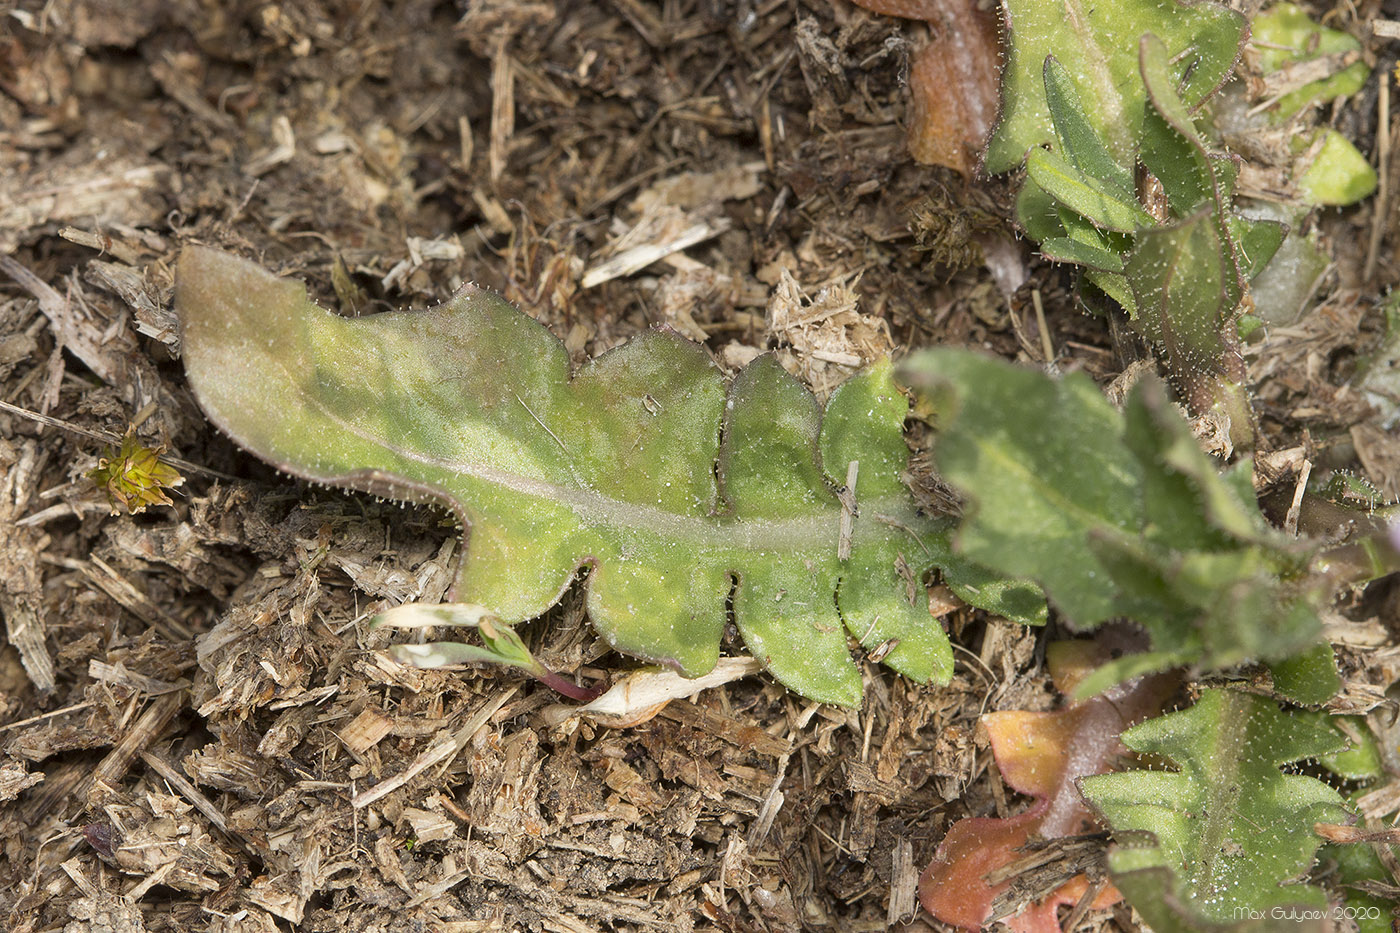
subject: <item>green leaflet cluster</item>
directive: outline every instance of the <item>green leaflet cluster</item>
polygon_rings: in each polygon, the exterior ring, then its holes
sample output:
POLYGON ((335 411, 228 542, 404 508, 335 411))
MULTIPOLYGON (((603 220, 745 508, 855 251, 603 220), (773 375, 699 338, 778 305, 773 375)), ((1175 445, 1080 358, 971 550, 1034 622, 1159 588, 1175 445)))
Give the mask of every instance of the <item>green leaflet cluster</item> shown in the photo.
POLYGON ((1081 778, 1079 786, 1087 800, 1113 827, 1118 844, 1108 859, 1115 883, 1158 933, 1189 933, 1209 929, 1331 929, 1327 896, 1320 887, 1289 883, 1309 870, 1321 840, 1313 831, 1314 823, 1345 821, 1348 813, 1338 792, 1317 778, 1279 772, 1280 765, 1339 752, 1347 743, 1323 716, 1285 712, 1266 698, 1229 690, 1207 690, 1194 707, 1149 721, 1124 732, 1121 739, 1131 750, 1164 758, 1178 766, 1176 771, 1134 771, 1081 778))
POLYGON ((969 505, 955 539, 961 556, 1007 575, 1041 582, 1054 605, 1077 627, 1090 628, 1120 615, 1142 624, 1152 640, 1151 652, 1126 656, 1099 669, 1078 687, 1084 697, 1133 675, 1189 664, 1216 670, 1256 659, 1272 662, 1277 686, 1302 702, 1319 703, 1336 691, 1337 675, 1314 608, 1318 585, 1308 574, 1310 549, 1270 528, 1257 507, 1248 460, 1222 474, 1200 448, 1159 380, 1148 376, 1133 389, 1121 413, 1111 406, 1088 377, 1075 373, 1061 380, 961 350, 931 350, 908 359, 901 376, 928 394, 939 430, 933 453, 941 476, 966 496, 969 505))
POLYGON ((453 596, 487 607, 508 625, 536 617, 557 601, 581 567, 589 567, 587 608, 595 628, 618 650, 698 676, 714 667, 729 605, 749 650, 784 684, 813 699, 855 706, 862 681, 847 648, 848 634, 914 680, 946 682, 953 667, 947 636, 928 613, 921 575, 934 566, 964 600, 1023 622, 1044 621, 1045 605, 1034 586, 1007 583, 951 554, 948 521, 922 516, 900 479, 909 459, 901 431, 908 404, 892 383, 890 365, 876 366, 837 389, 823 412, 809 391, 770 358, 757 359, 729 387, 701 348, 669 333, 651 332, 573 372, 562 344, 544 328, 490 292, 472 286, 436 309, 345 319, 314 305, 303 287, 214 249, 189 248, 178 262, 176 301, 189 380, 208 417, 241 445, 289 474, 397 498, 447 504, 470 531, 453 596))
MULTIPOLYGON (((1078 266, 1082 291, 1091 307, 1120 306, 1135 330, 1153 346, 1196 415, 1213 409, 1228 419, 1229 437, 1239 448, 1252 448, 1253 424, 1240 349, 1241 333, 1260 323, 1248 315, 1250 283, 1260 280, 1270 313, 1285 318, 1284 308, 1302 303, 1319 273, 1317 249, 1306 241, 1290 242, 1283 260, 1264 272, 1285 240, 1284 221, 1295 224, 1316 204, 1350 204, 1374 190, 1376 174, 1340 134, 1298 126, 1296 164, 1268 167, 1294 195, 1288 205, 1240 208, 1235 202, 1239 161, 1220 140, 1210 108, 1223 105, 1216 96, 1238 61, 1249 30, 1240 14, 1212 2, 1178 3, 1137 0, 1087 6, 1068 0, 1006 0, 1011 55, 1003 86, 1003 116, 988 145, 986 168, 1000 173, 1025 161, 1026 179, 1017 198, 1017 220, 1048 258, 1078 266)), ((1259 17, 1254 60, 1266 74, 1286 64, 1357 47, 1355 38, 1316 26, 1301 11, 1286 5, 1259 17)), ((1230 131, 1245 135, 1329 96, 1354 91, 1367 72, 1361 62, 1277 100, 1267 116, 1231 116, 1230 131)))
POLYGON ((1028 179, 1018 196, 1017 216, 1047 257, 1081 266, 1084 281, 1125 309, 1134 328, 1158 350, 1175 381, 1186 391, 1197 411, 1218 407, 1231 417, 1232 437, 1242 442, 1253 424, 1243 390, 1237 326, 1248 281, 1262 270, 1281 245, 1284 230, 1277 222, 1243 217, 1232 206, 1237 161, 1208 147, 1180 94, 1168 49, 1154 34, 1140 38, 1137 81, 1147 94, 1135 155, 1161 189, 1140 196, 1134 175, 1134 159, 1119 160, 1089 121, 1074 81, 1053 56, 1044 61, 1044 82, 1056 139, 1055 150, 1034 148, 1027 155, 1028 179))
POLYGON ((1247 27, 1241 15, 1216 3, 1167 0, 1133 0, 1088 4, 1075 0, 1004 0, 1005 21, 1010 33, 1008 60, 1002 83, 1002 115, 988 145, 984 168, 993 175, 1018 167, 1030 149, 1055 142, 1042 70, 1046 56, 1055 56, 1075 78, 1091 101, 1084 118, 1097 136, 1105 140, 1114 161, 1131 165, 1142 130, 1146 92, 1138 76, 1138 40, 1148 32, 1160 37, 1174 60, 1180 97, 1194 109, 1222 86, 1238 59, 1247 27))

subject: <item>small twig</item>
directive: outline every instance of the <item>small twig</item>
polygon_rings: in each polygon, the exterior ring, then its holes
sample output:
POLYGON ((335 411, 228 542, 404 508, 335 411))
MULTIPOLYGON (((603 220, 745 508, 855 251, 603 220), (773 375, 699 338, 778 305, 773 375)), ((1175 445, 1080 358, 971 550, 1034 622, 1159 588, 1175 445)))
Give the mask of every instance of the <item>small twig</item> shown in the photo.
POLYGON ((1302 464, 1291 504, 1285 516, 1284 529, 1286 534, 1297 538, 1298 532, 1298 524, 1301 511, 1301 506, 1312 467, 1310 460, 1305 459, 1302 464))
POLYGON ((849 461, 844 485, 838 492, 841 508, 838 543, 838 559, 844 562, 850 558, 853 533, 853 523, 858 511, 855 494, 859 469, 859 460, 849 461))
POLYGON ((1079 923, 1092 907, 1094 903, 1108 884, 1107 878, 1101 877, 1090 878, 1088 885, 1062 926, 1066 930, 1074 930, 1078 928, 1079 923))
POLYGON ((0 732, 19 728, 65 714, 89 708, 94 705, 94 701, 86 701, 65 707, 15 722, 0 726, 0 732))
POLYGON ((572 454, 563 442, 517 393, 512 393, 516 399, 527 412, 549 435, 559 446, 566 454, 572 457, 572 454))
POLYGON ((1362 280, 1368 284, 1373 282, 1382 238, 1385 231, 1388 213, 1389 187, 1390 124, 1389 109, 1390 83, 1388 75, 1380 81, 1377 106, 1378 110, 1377 160, 1378 182, 1378 192, 1374 202, 1371 229, 1362 280))
POLYGON ((7 411, 38 423, 60 428, 87 438, 114 445, 118 445, 123 441, 121 437, 111 432, 89 429, 37 412, 0 400, 0 410, 7 411))
POLYGON ((459 729, 451 733, 442 731, 428 748, 422 753, 403 771, 360 792, 352 798, 352 806, 357 809, 368 806, 384 796, 402 786, 418 774, 434 765, 454 758, 468 742, 473 734, 490 720, 509 698, 517 692, 518 687, 511 686, 476 710, 459 729))
POLYGON ((926 556, 932 558, 933 554, 917 533, 906 524, 891 516, 877 513, 874 517, 880 522, 889 526, 905 532, 917 542, 926 556))
POLYGON ((1045 314, 1040 289, 1033 289, 1031 295, 1040 335, 1046 368, 1051 370, 1055 365, 1055 351, 1049 330, 1045 314))

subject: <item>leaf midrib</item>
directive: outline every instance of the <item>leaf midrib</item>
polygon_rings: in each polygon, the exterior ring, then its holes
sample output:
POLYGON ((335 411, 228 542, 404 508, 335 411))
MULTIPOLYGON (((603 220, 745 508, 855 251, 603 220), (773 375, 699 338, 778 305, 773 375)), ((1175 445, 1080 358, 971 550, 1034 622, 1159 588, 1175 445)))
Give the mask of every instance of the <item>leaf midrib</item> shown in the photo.
MULTIPOLYGON (((314 394, 302 392, 304 399, 340 428, 394 456, 460 477, 467 476, 515 493, 567 506, 584 525, 640 531, 701 546, 752 551, 805 551, 829 548, 834 556, 839 538, 840 507, 836 507, 794 518, 780 519, 685 515, 647 504, 628 502, 588 488, 567 486, 489 466, 432 456, 392 442, 341 416, 314 394)), ((890 533, 880 525, 907 527, 924 521, 906 496, 890 496, 856 502, 859 512, 853 526, 853 541, 868 541, 890 533)), ((353 483, 355 476, 371 470, 322 474, 286 461, 274 464, 280 469, 312 480, 333 484, 353 483)), ((446 483, 432 483, 443 501, 464 517, 471 498, 446 483)), ((415 484, 425 480, 383 469, 382 475, 415 484)), ((258 447, 236 439, 250 449, 258 447)))

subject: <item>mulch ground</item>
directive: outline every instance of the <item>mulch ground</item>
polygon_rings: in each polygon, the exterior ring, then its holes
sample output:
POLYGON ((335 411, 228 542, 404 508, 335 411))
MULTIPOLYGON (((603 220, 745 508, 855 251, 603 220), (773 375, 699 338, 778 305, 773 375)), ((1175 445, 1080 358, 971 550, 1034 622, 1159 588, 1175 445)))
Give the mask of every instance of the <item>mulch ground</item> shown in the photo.
MULTIPOLYGON (((609 729, 578 716, 552 692, 510 671, 423 671, 394 664, 367 620, 387 605, 443 597, 462 550, 448 515, 315 488, 282 477, 235 448, 203 419, 184 381, 171 302, 173 261, 184 243, 213 244, 308 281, 317 299, 348 313, 438 302, 467 280, 492 287, 550 326, 580 362, 661 323, 701 342, 731 370, 770 350, 821 395, 880 354, 935 344, 967 345, 1112 380, 1127 364, 1105 325, 1075 307, 1068 278, 1009 235, 1010 181, 975 181, 912 161, 905 146, 906 73, 929 27, 868 13, 842 0, 381 2, 377 0, 221 3, 210 0, 25 0, 0 5, 0 319, 0 400, 49 419, 0 410, 0 855, 0 921, 14 931, 531 930, 872 930, 933 927, 917 907, 914 882, 952 820, 1015 811, 976 724, 983 711, 1054 706, 1043 663, 1047 636, 950 604, 943 619, 959 648, 952 685, 925 689, 866 663, 866 705, 850 712, 807 702, 760 675, 702 693, 631 729, 609 729), (120 515, 86 474, 129 427, 183 461, 186 480, 171 505, 120 515)), ((1378 457, 1394 439, 1367 433, 1368 408, 1344 390, 1352 368, 1380 332, 1374 297, 1395 275, 1397 242, 1373 203, 1321 226, 1339 246, 1321 311, 1257 358, 1266 446, 1315 450, 1359 470, 1351 430, 1378 457), (1372 223, 1382 229, 1377 263, 1363 261, 1372 223)), ((594 683, 632 667, 592 634, 577 589, 523 634, 548 665, 594 683)), ((1397 612, 1396 587, 1360 594, 1347 610, 1360 620, 1397 612)), ((1375 136, 1374 96, 1344 115, 1364 149, 1375 136)), ((1086 919, 1095 929, 1138 929, 1122 906, 1086 919)))

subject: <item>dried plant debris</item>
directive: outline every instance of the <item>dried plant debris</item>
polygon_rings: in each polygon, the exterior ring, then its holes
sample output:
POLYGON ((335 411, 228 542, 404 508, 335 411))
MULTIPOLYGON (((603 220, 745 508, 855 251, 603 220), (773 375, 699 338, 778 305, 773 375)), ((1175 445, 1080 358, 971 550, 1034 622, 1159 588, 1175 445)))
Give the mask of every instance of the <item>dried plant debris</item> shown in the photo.
POLYGON ((922 164, 947 166, 969 176, 978 165, 997 113, 1000 46, 997 17, 971 0, 938 3, 933 0, 856 0, 857 4, 876 13, 928 21, 933 30, 931 38, 916 55, 910 67, 909 83, 911 94, 908 117, 908 147, 911 155, 922 164))

